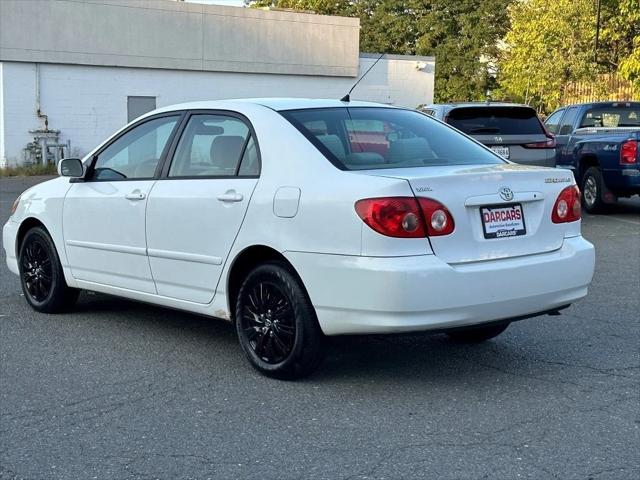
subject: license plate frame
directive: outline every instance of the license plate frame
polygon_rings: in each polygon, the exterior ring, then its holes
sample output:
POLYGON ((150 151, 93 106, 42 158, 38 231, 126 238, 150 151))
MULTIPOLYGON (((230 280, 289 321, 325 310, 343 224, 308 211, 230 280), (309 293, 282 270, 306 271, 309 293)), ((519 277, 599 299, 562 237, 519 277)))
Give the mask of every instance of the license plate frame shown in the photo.
MULTIPOLYGON (((527 231, 523 208, 521 203, 511 203, 509 204, 498 204, 481 206, 479 210, 484 237, 486 239, 508 238, 526 235, 527 231), (504 225, 503 228, 498 227, 488 224, 485 219, 485 213, 489 213, 502 210, 520 211, 520 219, 517 218, 501 220, 504 225), (521 221, 521 227, 518 225, 521 221)), ((518 217, 515 214, 511 216, 518 217)))
POLYGON ((500 145, 493 145, 488 147, 495 153, 503 158, 508 159, 509 159, 510 155, 510 149, 508 146, 500 145))

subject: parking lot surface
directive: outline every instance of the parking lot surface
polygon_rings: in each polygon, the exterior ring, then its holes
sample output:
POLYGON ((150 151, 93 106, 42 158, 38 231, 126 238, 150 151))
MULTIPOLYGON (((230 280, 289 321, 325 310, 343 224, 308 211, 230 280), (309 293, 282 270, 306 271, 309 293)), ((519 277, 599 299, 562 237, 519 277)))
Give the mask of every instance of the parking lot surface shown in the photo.
MULTIPOLYGON (((640 199, 622 201, 608 216, 585 216, 582 233, 596 245, 596 274, 588 297, 557 316, 546 316, 515 323, 495 340, 473 346, 452 343, 443 335, 421 334, 334 338, 329 341, 327 360, 316 374, 301 382, 283 382, 264 378, 248 367, 229 323, 97 294, 83 293, 73 314, 45 315, 33 312, 22 297, 18 279, 7 270, 2 250, 0 273, 0 479, 170 479, 174 478, 275 479, 393 479, 416 478, 449 479, 640 479, 640 199)), ((0 222, 5 223, 11 204, 21 191, 44 178, 0 179, 0 222)))

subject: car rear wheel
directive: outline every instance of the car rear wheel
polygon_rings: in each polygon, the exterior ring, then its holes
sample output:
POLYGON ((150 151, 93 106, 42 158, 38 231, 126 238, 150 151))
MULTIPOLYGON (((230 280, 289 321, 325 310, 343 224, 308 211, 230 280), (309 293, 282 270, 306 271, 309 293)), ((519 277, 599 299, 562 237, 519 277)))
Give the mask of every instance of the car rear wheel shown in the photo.
POLYGON ((605 210, 606 206, 602 199, 603 189, 603 180, 600 170, 596 167, 589 167, 583 176, 582 183, 582 202, 587 212, 594 214, 601 213, 605 210))
POLYGON ((503 324, 467 327, 461 328, 448 331, 447 334, 452 340, 464 343, 479 343, 488 340, 497 336, 504 332, 510 324, 508 323, 503 324))
POLYGON ((46 313, 57 313, 65 310, 74 305, 79 294, 79 290, 68 287, 66 283, 61 265, 53 242, 44 228, 40 227, 34 227, 27 232, 20 247, 19 258, 19 266, 22 290, 27 301, 34 310, 46 313))
POLYGON ((273 262, 258 266, 246 277, 239 291, 235 311, 235 326, 241 347, 252 366, 265 375, 282 379, 296 379, 308 375, 318 367, 323 357, 323 335, 318 323, 314 309, 299 279, 283 263, 273 262))

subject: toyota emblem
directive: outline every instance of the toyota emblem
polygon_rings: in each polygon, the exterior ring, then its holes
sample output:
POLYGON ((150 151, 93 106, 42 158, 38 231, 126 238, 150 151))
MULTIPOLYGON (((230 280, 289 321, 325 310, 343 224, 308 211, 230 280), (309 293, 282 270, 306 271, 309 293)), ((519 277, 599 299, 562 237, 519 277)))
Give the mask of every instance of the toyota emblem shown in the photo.
POLYGON ((514 197, 513 191, 508 187, 504 187, 500 188, 499 193, 500 197, 505 201, 511 201, 514 197))

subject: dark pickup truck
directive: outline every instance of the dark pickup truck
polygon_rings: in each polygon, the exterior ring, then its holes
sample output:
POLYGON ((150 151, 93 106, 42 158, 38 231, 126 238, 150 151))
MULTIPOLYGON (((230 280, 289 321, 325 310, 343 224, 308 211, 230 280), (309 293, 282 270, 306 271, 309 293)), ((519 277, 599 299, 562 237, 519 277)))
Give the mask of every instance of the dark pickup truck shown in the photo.
POLYGON ((599 102, 565 106, 553 112, 544 123, 548 131, 555 135, 556 143, 556 167, 572 169, 577 182, 581 189, 583 205, 589 213, 599 213, 605 210, 607 204, 615 203, 619 197, 629 197, 640 193, 640 102, 599 102))

